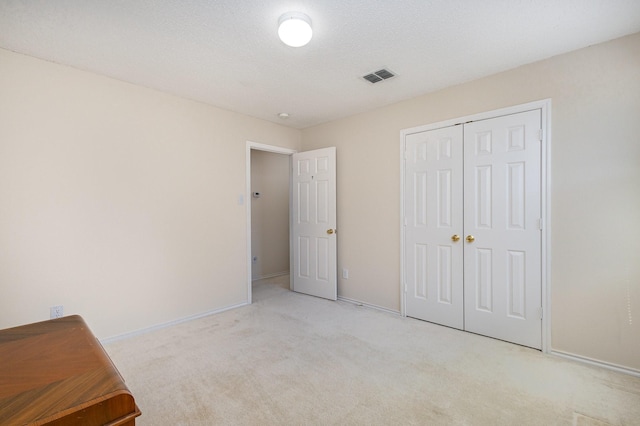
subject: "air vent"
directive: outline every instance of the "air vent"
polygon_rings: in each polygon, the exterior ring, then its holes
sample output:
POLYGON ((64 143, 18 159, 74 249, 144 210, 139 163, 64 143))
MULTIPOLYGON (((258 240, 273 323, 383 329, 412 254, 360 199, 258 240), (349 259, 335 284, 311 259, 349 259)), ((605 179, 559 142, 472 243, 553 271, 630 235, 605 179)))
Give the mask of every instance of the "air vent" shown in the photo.
POLYGON ((363 76, 362 78, 368 81, 373 84, 376 83, 383 81, 390 78, 395 77, 395 74, 390 71, 386 69, 382 69, 363 76))

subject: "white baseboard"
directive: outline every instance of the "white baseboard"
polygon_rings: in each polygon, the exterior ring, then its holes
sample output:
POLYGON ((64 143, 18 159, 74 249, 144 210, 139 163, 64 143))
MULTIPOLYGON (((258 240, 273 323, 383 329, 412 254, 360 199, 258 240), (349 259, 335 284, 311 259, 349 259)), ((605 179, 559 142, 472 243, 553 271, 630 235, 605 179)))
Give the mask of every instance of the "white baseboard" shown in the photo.
POLYGON ((586 357, 566 352, 555 350, 552 349, 549 354, 575 361, 607 369, 637 377, 640 377, 640 370, 638 370, 631 368, 586 357))
POLYGON ((373 309, 381 311, 395 315, 400 315, 400 312, 383 307, 363 302, 357 300, 344 297, 340 296, 338 296, 338 300, 353 304, 358 306, 362 306, 373 309))
POLYGON ((275 273, 264 275, 261 276, 256 278, 252 278, 252 281, 255 281, 265 279, 278 277, 286 275, 287 275, 290 273, 288 270, 286 271, 275 273))
POLYGON ((101 344, 107 344, 136 336, 182 323, 220 313, 248 305, 248 303, 244 302, 239 304, 217 309, 186 317, 148 327, 119 335, 114 336, 104 339, 100 339, 101 344))

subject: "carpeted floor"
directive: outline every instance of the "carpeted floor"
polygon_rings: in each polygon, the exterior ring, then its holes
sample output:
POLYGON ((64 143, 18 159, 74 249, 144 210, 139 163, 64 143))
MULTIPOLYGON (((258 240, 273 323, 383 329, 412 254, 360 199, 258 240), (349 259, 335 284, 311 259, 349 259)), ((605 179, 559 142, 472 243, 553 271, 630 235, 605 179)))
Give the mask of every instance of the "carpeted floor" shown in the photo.
POLYGON ((569 361, 519 346, 342 302, 332 302, 288 291, 287 276, 255 282, 252 305, 110 343, 104 346, 125 379, 143 414, 138 420, 139 425, 558 425, 640 425, 640 379, 635 377, 569 361))

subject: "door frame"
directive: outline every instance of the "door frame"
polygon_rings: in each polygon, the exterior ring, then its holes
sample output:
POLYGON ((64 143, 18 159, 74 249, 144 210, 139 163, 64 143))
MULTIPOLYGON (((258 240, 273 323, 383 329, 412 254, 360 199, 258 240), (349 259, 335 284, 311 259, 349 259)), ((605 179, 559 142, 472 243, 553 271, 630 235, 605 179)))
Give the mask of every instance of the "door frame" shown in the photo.
POLYGON ((541 243, 541 256, 542 322, 542 353, 550 353, 551 343, 551 245, 551 149, 551 99, 541 100, 461 117, 401 130, 400 135, 400 237, 400 289, 401 315, 406 317, 406 298, 405 243, 404 229, 405 211, 405 139, 407 135, 466 123, 470 121, 476 121, 538 109, 541 110, 542 127, 541 156, 541 212, 542 220, 541 243))
MULTIPOLYGON (((252 304, 252 250, 251 209, 252 205, 251 176, 251 150, 268 152, 285 155, 289 156, 289 212, 291 212, 291 156, 299 151, 293 149, 270 145, 250 141, 246 141, 246 185, 244 197, 246 207, 247 245, 247 304, 252 304)), ((291 219, 289 222, 289 239, 290 273, 293 266, 292 260, 291 239, 291 219)), ((241 199, 238 203, 241 204, 241 199)))

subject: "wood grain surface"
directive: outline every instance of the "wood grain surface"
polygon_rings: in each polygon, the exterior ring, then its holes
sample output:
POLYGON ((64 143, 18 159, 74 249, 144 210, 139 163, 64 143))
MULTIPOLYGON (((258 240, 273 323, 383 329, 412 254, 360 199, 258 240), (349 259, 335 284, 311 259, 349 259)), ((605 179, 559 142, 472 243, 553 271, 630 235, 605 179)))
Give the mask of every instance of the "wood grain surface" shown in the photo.
POLYGON ((80 316, 75 315, 8 329, 0 330, 0 425, 133 425, 140 412, 123 379, 98 341, 80 316))

